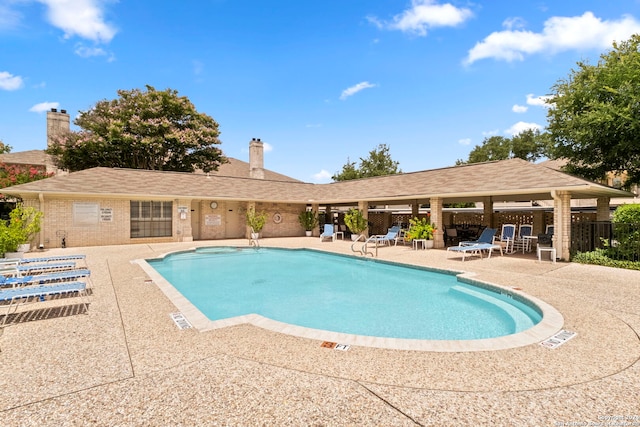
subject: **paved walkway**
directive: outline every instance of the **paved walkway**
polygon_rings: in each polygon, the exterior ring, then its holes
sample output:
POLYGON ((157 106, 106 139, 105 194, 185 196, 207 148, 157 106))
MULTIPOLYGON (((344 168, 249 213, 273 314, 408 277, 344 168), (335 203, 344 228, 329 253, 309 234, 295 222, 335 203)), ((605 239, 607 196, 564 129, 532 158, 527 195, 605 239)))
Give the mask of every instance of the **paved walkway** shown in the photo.
MULTIPOLYGON (((537 263, 532 256, 509 256, 461 261, 442 250, 415 251, 407 247, 386 247, 379 250, 380 259, 476 273, 478 279, 517 288, 554 306, 565 318, 564 328, 577 333, 577 337, 553 350, 536 344, 506 350, 479 352, 425 352, 381 349, 353 346, 346 352, 322 348, 317 340, 290 336, 244 324, 205 332, 178 329, 169 315, 177 310, 134 260, 198 246, 247 244, 247 240, 229 241, 138 245, 51 250, 34 256, 84 252, 93 275, 90 311, 84 315, 74 299, 25 306, 21 323, 7 327, 0 339, 2 373, 0 403, 0 426, 77 426, 322 425, 382 425, 386 426, 437 425, 640 425, 640 272, 566 263, 537 263)), ((320 242, 318 238, 263 239, 262 246, 309 247, 350 254, 350 241, 320 242)))

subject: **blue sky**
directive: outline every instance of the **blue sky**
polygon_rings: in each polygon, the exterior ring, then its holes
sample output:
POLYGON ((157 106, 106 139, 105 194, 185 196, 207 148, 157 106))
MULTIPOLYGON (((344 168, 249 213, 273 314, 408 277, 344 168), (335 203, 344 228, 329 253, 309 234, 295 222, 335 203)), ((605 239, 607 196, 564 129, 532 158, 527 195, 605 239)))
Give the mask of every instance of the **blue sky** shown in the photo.
POLYGON ((640 1, 505 1, 365 0, 285 1, 217 0, 186 2, 163 2, 143 0, 0 0, 0 139, 15 152, 46 147, 46 111, 53 107, 67 110, 73 118, 102 99, 115 99, 118 89, 144 88, 147 84, 161 90, 170 88, 189 98, 200 112, 210 115, 219 123, 224 154, 247 161, 249 140, 259 138, 266 143, 265 167, 308 182, 327 182, 349 160, 357 161, 381 144, 386 144, 404 172, 450 166, 467 157, 471 149, 491 135, 511 136, 529 127, 545 128, 547 110, 542 101, 556 82, 569 76, 579 60, 595 64, 601 54, 611 48, 613 40, 625 40, 640 30, 640 1))

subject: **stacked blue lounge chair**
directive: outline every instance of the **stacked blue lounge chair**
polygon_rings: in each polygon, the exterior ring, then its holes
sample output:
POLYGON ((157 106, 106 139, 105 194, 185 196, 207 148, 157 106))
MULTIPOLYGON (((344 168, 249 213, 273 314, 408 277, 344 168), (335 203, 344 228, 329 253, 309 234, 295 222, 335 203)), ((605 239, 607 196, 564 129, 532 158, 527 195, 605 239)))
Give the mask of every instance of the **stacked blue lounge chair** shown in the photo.
POLYGON ((16 312, 19 305, 27 301, 34 302, 45 301, 48 296, 76 294, 80 297, 86 313, 88 309, 87 292, 87 286, 90 280, 90 270, 86 268, 77 269, 75 261, 84 260, 85 255, 64 255, 59 256, 18 259, 0 259, 0 307, 6 307, 5 314, 0 322, 0 326, 4 326, 10 314, 16 312))

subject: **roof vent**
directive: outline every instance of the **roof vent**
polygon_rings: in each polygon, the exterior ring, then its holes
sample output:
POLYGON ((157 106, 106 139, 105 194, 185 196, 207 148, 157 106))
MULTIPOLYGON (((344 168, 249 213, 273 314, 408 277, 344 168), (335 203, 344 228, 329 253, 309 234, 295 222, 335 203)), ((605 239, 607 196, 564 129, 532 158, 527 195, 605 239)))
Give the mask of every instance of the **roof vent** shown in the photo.
POLYGON ((57 112, 57 109, 55 108, 51 108, 51 112, 57 112))

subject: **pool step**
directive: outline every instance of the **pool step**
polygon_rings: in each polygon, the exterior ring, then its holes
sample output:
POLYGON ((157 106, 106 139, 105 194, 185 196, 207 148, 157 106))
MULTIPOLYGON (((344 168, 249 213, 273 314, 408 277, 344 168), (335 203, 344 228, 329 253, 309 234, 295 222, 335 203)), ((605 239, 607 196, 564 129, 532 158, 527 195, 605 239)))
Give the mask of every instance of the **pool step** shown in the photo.
POLYGON ((518 332, 528 329, 534 326, 533 320, 527 315, 516 307, 500 299, 479 291, 476 291, 463 286, 451 286, 451 291, 462 293, 466 295, 480 299, 501 309, 509 315, 513 319, 515 326, 515 330, 518 332))

